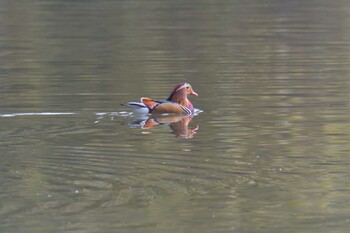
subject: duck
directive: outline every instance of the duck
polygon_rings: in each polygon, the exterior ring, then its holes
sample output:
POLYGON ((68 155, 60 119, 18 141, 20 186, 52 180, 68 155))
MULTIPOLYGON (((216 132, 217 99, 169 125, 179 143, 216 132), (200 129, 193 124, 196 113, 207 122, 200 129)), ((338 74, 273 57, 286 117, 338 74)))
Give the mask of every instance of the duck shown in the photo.
POLYGON ((129 102, 121 105, 131 107, 135 113, 142 114, 151 114, 155 115, 168 114, 189 115, 194 114, 194 106, 189 100, 187 96, 189 95, 198 96, 198 94, 193 90, 192 86, 188 83, 178 83, 173 89, 171 93, 167 99, 163 101, 158 101, 148 97, 142 97, 139 102, 129 102))

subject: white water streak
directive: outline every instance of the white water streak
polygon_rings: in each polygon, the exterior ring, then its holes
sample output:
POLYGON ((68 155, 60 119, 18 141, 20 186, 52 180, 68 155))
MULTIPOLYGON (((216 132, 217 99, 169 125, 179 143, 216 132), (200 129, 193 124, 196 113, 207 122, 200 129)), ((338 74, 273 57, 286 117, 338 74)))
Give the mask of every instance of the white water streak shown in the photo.
POLYGON ((29 112, 27 113, 12 113, 0 114, 0 117, 8 117, 25 116, 48 116, 55 115, 53 116, 60 115, 74 115, 79 113, 71 112, 29 112))

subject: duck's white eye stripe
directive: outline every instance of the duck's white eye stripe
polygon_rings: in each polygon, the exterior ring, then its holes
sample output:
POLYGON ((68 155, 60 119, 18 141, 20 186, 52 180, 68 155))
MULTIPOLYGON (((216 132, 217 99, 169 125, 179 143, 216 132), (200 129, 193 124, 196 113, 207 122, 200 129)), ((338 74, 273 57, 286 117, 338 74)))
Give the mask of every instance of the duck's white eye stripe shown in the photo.
POLYGON ((180 86, 178 89, 175 90, 178 91, 182 89, 185 88, 185 85, 180 86))
POLYGON ((184 83, 183 85, 179 87, 176 91, 178 91, 188 86, 189 84, 188 83, 184 83))

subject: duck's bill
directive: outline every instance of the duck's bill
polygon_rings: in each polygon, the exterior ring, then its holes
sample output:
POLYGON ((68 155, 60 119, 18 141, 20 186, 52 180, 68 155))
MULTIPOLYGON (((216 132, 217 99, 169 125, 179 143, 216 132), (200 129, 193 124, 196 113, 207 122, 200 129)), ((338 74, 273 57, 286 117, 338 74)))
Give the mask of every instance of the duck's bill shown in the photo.
POLYGON ((194 96, 198 96, 198 94, 192 90, 190 94, 194 96))

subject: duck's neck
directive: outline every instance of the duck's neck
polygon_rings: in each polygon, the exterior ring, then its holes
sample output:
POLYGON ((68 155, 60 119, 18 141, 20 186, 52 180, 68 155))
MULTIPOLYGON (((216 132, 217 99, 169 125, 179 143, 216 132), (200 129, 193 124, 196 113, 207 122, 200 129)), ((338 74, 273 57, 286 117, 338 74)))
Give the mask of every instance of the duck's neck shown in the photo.
POLYGON ((191 102, 188 100, 187 95, 186 93, 174 93, 176 94, 171 94, 167 100, 167 101, 171 101, 177 103, 178 103, 188 108, 192 111, 193 110, 193 106, 191 102))

